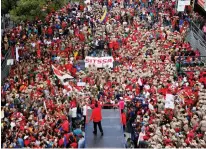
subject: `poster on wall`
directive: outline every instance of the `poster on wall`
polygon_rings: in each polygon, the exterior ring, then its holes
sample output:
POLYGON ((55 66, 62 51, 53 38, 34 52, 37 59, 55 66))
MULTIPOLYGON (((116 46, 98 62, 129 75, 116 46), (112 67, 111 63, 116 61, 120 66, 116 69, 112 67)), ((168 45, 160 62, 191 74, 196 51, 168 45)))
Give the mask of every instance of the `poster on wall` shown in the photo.
POLYGON ((98 68, 108 68, 106 67, 110 68, 113 68, 113 64, 114 60, 113 57, 93 57, 87 56, 85 59, 85 67, 88 68, 90 66, 94 66, 98 68))

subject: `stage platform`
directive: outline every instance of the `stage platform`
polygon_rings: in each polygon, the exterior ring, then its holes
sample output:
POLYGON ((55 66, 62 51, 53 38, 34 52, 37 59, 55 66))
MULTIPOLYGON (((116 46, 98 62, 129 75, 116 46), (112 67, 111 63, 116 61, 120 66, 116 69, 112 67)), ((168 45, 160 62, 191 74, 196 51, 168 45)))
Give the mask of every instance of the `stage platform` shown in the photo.
MULTIPOLYGON (((89 148, 124 148, 124 145, 125 143, 123 130, 120 121, 120 114, 118 109, 102 109, 102 117, 103 117, 102 121, 102 125, 104 133, 104 136, 102 136, 98 128, 97 131, 97 135, 94 135, 93 132, 93 122, 89 122, 86 126, 85 137, 86 147, 89 148)), ((90 118, 91 114, 91 110, 88 110, 88 121, 90 118)))

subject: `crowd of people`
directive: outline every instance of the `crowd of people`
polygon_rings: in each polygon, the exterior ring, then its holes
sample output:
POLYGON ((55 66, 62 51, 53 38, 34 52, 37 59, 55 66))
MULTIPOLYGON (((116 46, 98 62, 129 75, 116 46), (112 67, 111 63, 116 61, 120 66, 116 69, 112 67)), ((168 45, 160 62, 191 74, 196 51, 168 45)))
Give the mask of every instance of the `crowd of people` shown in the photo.
POLYGON ((18 148, 27 147, 44 148, 62 147, 81 148, 85 147, 84 129, 86 121, 86 108, 94 108, 94 103, 98 100, 101 105, 123 103, 122 115, 125 132, 131 133, 131 139, 135 147, 156 147, 160 148, 167 147, 206 147, 206 72, 205 67, 199 65, 199 52, 191 47, 184 39, 189 24, 190 16, 187 12, 179 13, 175 11, 176 1, 159 0, 115 1, 103 1, 99 0, 84 4, 78 3, 70 3, 58 11, 48 14, 44 21, 38 20, 31 22, 23 22, 16 27, 4 33, 3 38, 5 45, 10 47, 15 63, 11 70, 2 87, 1 100, 1 140, 3 148, 18 148), (118 64, 112 68, 99 69, 94 66, 90 66, 84 70, 79 66, 79 60, 83 60, 88 55, 94 56, 111 55, 118 64), (70 74, 74 79, 68 81, 69 87, 64 85, 54 74, 52 65, 63 72, 70 74), (174 107, 165 108, 167 94, 175 96, 174 107), (190 64, 186 72, 182 68, 181 64, 190 64), (106 9, 107 13, 104 20, 100 21, 106 9), (86 86, 78 86, 78 82, 85 82, 86 86))

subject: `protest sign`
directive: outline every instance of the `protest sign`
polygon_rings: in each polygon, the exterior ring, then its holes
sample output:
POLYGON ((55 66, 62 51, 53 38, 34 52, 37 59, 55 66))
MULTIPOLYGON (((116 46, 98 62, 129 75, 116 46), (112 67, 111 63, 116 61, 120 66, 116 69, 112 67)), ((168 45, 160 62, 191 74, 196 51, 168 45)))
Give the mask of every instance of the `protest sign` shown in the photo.
POLYGON ((166 108, 174 109, 174 95, 170 94, 166 94, 165 107, 166 108))

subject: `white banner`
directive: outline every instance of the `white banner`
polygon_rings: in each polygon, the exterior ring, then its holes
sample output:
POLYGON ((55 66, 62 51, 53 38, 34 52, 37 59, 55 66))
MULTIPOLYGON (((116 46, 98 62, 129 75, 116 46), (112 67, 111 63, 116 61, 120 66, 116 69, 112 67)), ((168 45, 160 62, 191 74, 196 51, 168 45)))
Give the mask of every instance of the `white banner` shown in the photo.
POLYGON ((7 61, 7 65, 13 65, 14 63, 14 59, 8 59, 7 61))
POLYGON ((185 10, 185 6, 190 5, 190 0, 178 0, 177 9, 178 12, 183 12, 185 10))
POLYGON ((175 107, 174 102, 174 95, 170 94, 166 94, 165 107, 166 108, 174 109, 174 105, 175 107))
POLYGON ((179 12, 184 12, 185 6, 186 5, 178 5, 177 10, 179 12))
POLYGON ((178 5, 190 5, 190 0, 178 0, 178 5))
POLYGON ((84 82, 77 82, 77 86, 85 86, 87 84, 84 82))
POLYGON ((86 68, 90 66, 94 66, 98 68, 107 68, 105 67, 113 68, 113 61, 114 61, 113 57, 93 57, 87 56, 85 59, 85 66, 86 68))

